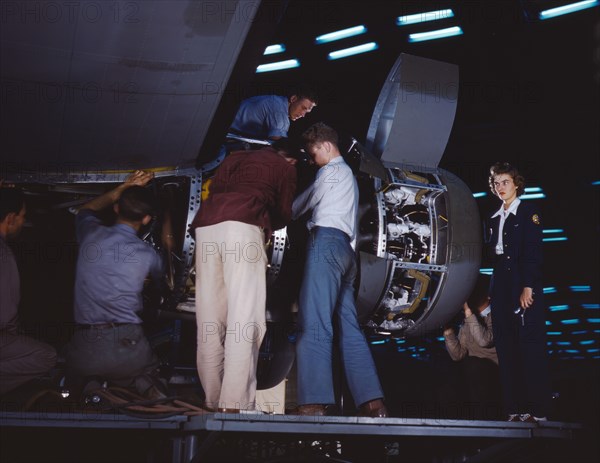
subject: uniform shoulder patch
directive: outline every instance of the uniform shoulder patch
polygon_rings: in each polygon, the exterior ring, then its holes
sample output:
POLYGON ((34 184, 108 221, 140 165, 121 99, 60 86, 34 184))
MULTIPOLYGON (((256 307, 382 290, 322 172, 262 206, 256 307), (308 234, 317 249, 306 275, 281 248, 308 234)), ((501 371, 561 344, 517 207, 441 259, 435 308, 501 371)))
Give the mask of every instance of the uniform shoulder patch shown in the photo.
POLYGON ((541 224, 540 223, 540 219, 538 214, 533 214, 531 218, 532 222, 537 225, 541 224))

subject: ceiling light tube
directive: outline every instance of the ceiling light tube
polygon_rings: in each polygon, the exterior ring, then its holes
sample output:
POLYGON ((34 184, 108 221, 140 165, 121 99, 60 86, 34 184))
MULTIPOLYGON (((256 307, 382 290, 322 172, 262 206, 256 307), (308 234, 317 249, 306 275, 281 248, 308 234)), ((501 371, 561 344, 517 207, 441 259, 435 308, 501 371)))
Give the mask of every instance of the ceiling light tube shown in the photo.
POLYGON ((296 59, 287 60, 259 65, 256 69, 256 73, 270 72, 274 71, 287 69, 296 68, 300 66, 300 62, 296 59))
POLYGON ((333 60, 368 52, 378 49, 377 43, 373 42, 368 43, 352 47, 331 52, 327 55, 329 60, 333 60))
POLYGON ((591 286, 589 285, 572 285, 568 287, 573 292, 590 292, 591 290, 591 286))
POLYGON ((520 196, 519 195, 519 199, 523 200, 538 199, 542 199, 546 197, 547 196, 543 193, 534 193, 532 194, 524 194, 520 196))
POLYGON ((263 55, 268 55, 280 53, 284 52, 286 50, 285 45, 281 44, 273 44, 275 45, 270 45, 266 47, 264 52, 263 55))
POLYGON ((548 19, 567 14, 573 13, 579 11, 597 6, 600 4, 599 0, 586 0, 580 2, 569 4, 554 8, 542 11, 539 14, 539 19, 543 20, 548 19))
POLYGON ((396 19, 396 23, 398 26, 402 26, 437 20, 440 20, 449 18, 454 17, 453 9, 445 9, 443 10, 433 11, 401 16, 396 19))
POLYGON ((426 32, 410 34, 408 39, 410 43, 439 39, 460 35, 464 34, 461 28, 457 26, 453 27, 426 32))
POLYGON ((329 33, 316 37, 315 41, 317 44, 321 44, 343 39, 346 38, 359 35, 367 32, 367 28, 363 25, 357 26, 341 30, 329 33))

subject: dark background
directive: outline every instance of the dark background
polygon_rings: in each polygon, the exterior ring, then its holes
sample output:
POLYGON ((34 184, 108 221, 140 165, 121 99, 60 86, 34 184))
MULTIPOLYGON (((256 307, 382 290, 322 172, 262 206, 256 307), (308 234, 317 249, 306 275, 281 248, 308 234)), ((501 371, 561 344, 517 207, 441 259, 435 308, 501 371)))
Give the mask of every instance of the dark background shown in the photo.
MULTIPOLYGON (((447 1, 425 2, 369 1, 290 1, 270 43, 285 43, 286 53, 263 57, 261 63, 296 58, 302 62, 298 69, 257 74, 224 97, 234 104, 253 94, 282 93, 301 81, 311 85, 320 93, 320 104, 307 118, 292 124, 291 136, 320 119, 364 142, 374 106, 385 78, 401 52, 457 64, 461 77, 455 122, 440 166, 460 176, 474 192, 486 192, 489 165, 497 161, 508 161, 520 167, 530 186, 541 187, 547 198, 540 200, 544 228, 563 228, 567 241, 545 243, 545 286, 557 289, 545 296, 548 306, 568 305, 566 311, 548 311, 549 331, 562 333, 548 336, 553 390, 559 394, 555 402, 554 418, 597 425, 600 414, 600 323, 588 321, 599 319, 599 187, 600 137, 600 28, 599 7, 545 21, 533 20, 535 10, 558 4, 551 1, 447 1), (401 28, 395 25, 396 16, 453 7, 455 18, 401 28), (459 37, 412 44, 406 40, 409 33, 459 25, 465 33, 459 37), (369 30, 361 36, 321 45, 313 43, 317 35, 361 24, 369 30), (371 41, 379 43, 377 51, 333 61, 327 60, 327 52, 371 41), (588 291, 573 292, 572 285, 590 286, 588 291), (575 325, 561 322, 576 319, 575 325)), ((76 249, 67 233, 72 233, 72 216, 64 210, 38 214, 32 227, 25 230, 17 246, 17 257, 24 272, 22 318, 30 333, 60 347, 68 337, 72 305, 72 283, 76 249)), ((453 412, 437 408, 437 391, 452 366, 437 333, 399 343, 393 340, 372 346, 390 407, 397 416, 439 416, 453 412)), ((500 206, 489 194, 477 200, 483 217, 500 206)), ((38 211, 44 211, 44 198, 37 198, 38 211)))
MULTIPOLYGON (((284 94, 297 83, 308 83, 320 93, 319 106, 305 118, 292 124, 290 135, 294 137, 312 123, 322 120, 364 143, 371 116, 385 78, 401 52, 459 65, 460 83, 456 119, 440 166, 460 176, 474 192, 488 192, 487 196, 477 200, 483 217, 500 207, 498 201, 489 194, 487 180, 489 165, 501 159, 519 166, 530 186, 540 187, 547 197, 539 200, 544 228, 562 228, 566 241, 545 243, 544 286, 557 288, 546 296, 547 306, 568 305, 568 310, 548 311, 549 331, 562 333, 549 336, 549 353, 557 365, 552 371, 560 377, 584 377, 582 384, 597 416, 600 407, 597 389, 587 387, 597 381, 600 352, 600 323, 587 321, 600 319, 598 304, 599 225, 598 214, 599 185, 599 140, 600 24, 598 20, 599 7, 545 21, 531 20, 536 8, 557 4, 552 2, 489 1, 411 2, 289 1, 279 27, 272 31, 272 42, 286 45, 286 53, 262 57, 261 64, 296 57, 302 65, 295 69, 257 74, 223 94, 223 104, 235 104, 249 95, 271 93, 284 94), (450 7, 454 9, 455 18, 403 27, 395 26, 396 16, 450 7), (465 31, 461 36, 412 44, 406 39, 409 33, 448 27, 458 25, 465 31), (366 25, 367 34, 316 46, 315 36, 361 24, 366 25), (376 51, 332 61, 326 59, 330 51, 372 41, 380 45, 376 51), (590 286, 586 292, 573 292, 572 285, 590 286), (579 322, 567 325, 561 321, 575 319, 579 322)), ((72 287, 76 250, 72 235, 74 217, 63 208, 55 208, 50 198, 32 195, 30 217, 34 227, 25 229, 16 249, 19 261, 28 278, 23 278, 22 318, 32 333, 59 345, 68 339, 72 307, 72 287)), ((423 344, 408 353, 411 360, 425 361, 446 355, 436 332, 429 338, 408 341, 423 344)), ((572 397, 581 397, 576 386, 572 397)), ((376 344, 375 352, 385 348, 376 344)))
MULTIPOLYGON (((281 24, 270 43, 284 44, 286 52, 263 57, 261 64, 295 58, 301 62, 300 68, 259 74, 244 86, 240 86, 237 98, 266 93, 282 93, 303 81, 319 91, 320 103, 306 118, 292 124, 290 135, 295 136, 315 121, 324 121, 364 142, 373 110, 384 80, 401 52, 459 65, 460 80, 456 119, 440 166, 460 176, 474 192, 488 192, 477 201, 483 218, 499 208, 499 201, 490 195, 487 183, 489 168, 495 161, 507 161, 517 166, 525 176, 528 187, 541 187, 546 198, 539 199, 544 229, 563 229, 562 233, 545 236, 565 236, 567 241, 545 242, 544 287, 557 289, 545 295, 547 306, 568 306, 567 310, 548 311, 549 332, 559 333, 548 336, 554 389, 560 395, 555 401, 557 414, 564 419, 596 421, 600 411, 598 387, 600 348, 599 273, 599 184, 600 140, 600 28, 599 7, 543 21, 536 20, 538 11, 568 2, 495 0, 490 1, 416 2, 290 1, 281 24), (452 7, 454 18, 401 27, 395 25, 397 16, 452 7), (408 34, 459 25, 464 35, 419 43, 408 43, 408 34), (364 24, 366 34, 325 44, 314 44, 318 35, 364 24), (326 56, 331 51, 373 41, 380 47, 375 51, 331 61, 326 56), (590 286, 587 291, 573 292, 573 285, 590 286), (578 320, 572 324, 563 324, 565 320, 578 320)), ((404 407, 394 398, 429 394, 431 399, 447 366, 447 356, 436 332, 427 337, 407 340, 403 347, 393 341, 373 346, 395 407, 404 407), (397 347, 409 348, 398 353, 397 347)))
MULTIPOLYGON (((294 136, 316 121, 324 121, 364 143, 374 106, 387 74, 400 54, 406 53, 459 65, 459 94, 454 125, 440 165, 463 179, 473 192, 487 192, 486 196, 477 200, 483 218, 501 205, 490 193, 487 184, 489 168, 495 161, 507 161, 517 166, 525 176, 528 187, 540 187, 546 198, 537 200, 543 212, 542 222, 545 229, 563 229, 562 233, 544 236, 564 236, 568 240, 545 243, 545 287, 555 287, 558 292, 547 295, 548 305, 569 305, 569 310, 561 312, 562 318, 599 318, 598 309, 581 309, 582 302, 598 304, 599 222, 598 217, 599 181, 600 143, 600 26, 598 7, 543 21, 537 20, 537 12, 567 2, 533 1, 498 1, 410 2, 290 1, 281 24, 270 43, 286 45, 285 53, 263 57, 261 63, 297 58, 301 64, 300 68, 259 74, 239 90, 238 98, 261 93, 282 93, 302 81, 318 89, 321 103, 306 118, 291 124, 290 135, 294 136), (402 27, 395 26, 397 16, 452 7, 454 18, 402 27), (457 25, 462 28, 464 35, 418 43, 408 43, 408 33, 439 29, 457 25), (326 44, 315 44, 315 36, 363 24, 368 33, 326 44), (328 52, 373 41, 380 45, 376 51, 332 61, 327 59, 328 52), (576 294, 569 288, 573 285, 589 285, 590 291, 576 294)), ((596 343, 585 348, 598 348, 598 326, 570 326, 574 331, 588 329, 596 343)), ((597 352, 585 352, 585 357, 599 357, 597 352)))

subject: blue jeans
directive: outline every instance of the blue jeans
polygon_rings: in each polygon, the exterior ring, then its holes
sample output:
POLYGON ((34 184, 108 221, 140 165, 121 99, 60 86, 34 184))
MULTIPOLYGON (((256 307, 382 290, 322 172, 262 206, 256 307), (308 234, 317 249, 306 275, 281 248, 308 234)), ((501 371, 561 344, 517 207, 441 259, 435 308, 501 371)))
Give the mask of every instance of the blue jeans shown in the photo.
POLYGON ((299 298, 298 329, 298 338, 296 347, 298 375, 298 405, 311 404, 335 404, 332 366, 333 344, 333 324, 335 319, 340 345, 341 360, 350 391, 357 406, 371 400, 384 397, 372 356, 364 334, 358 323, 353 284, 357 274, 356 257, 346 233, 334 228, 314 227, 311 231, 308 243, 305 270, 299 298))

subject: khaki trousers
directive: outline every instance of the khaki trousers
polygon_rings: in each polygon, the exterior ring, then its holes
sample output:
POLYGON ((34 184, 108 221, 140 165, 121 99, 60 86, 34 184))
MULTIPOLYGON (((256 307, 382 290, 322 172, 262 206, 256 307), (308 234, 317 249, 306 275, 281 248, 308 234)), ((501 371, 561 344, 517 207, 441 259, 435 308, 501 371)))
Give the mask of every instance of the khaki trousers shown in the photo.
POLYGON ((205 393, 205 400, 208 407, 246 410, 255 408, 256 385, 256 371, 260 346, 266 331, 265 309, 266 305, 266 272, 267 260, 263 231, 260 227, 234 221, 228 221, 196 229, 196 301, 197 335, 197 367, 200 380, 205 393))

